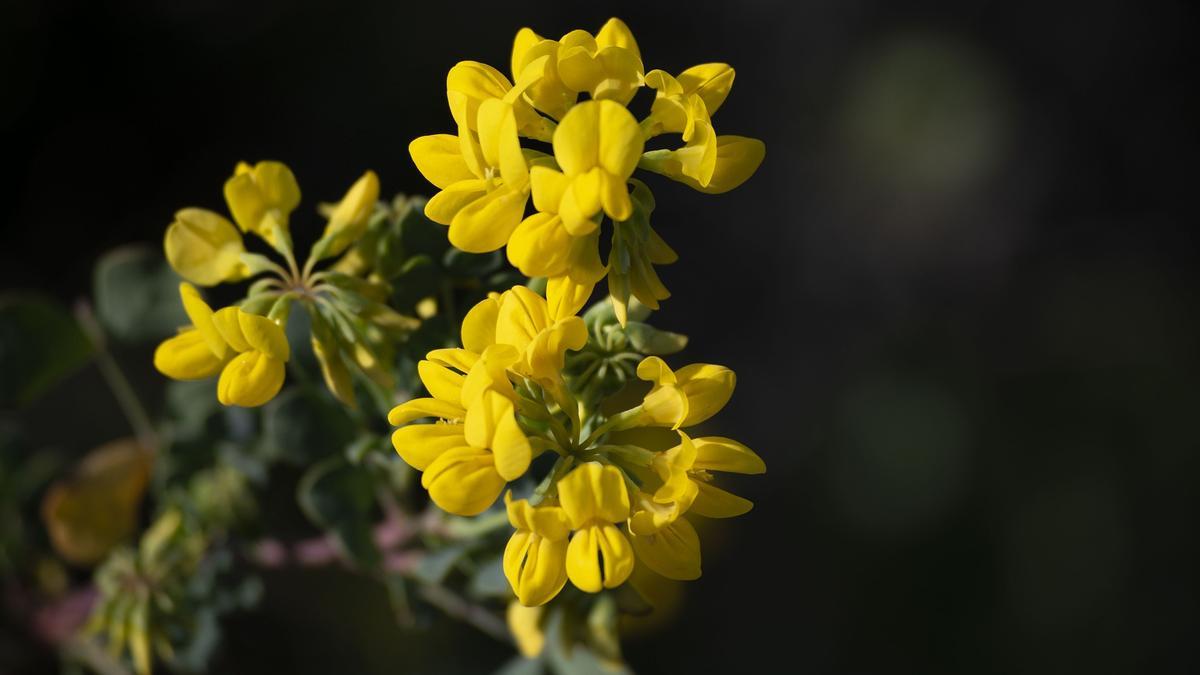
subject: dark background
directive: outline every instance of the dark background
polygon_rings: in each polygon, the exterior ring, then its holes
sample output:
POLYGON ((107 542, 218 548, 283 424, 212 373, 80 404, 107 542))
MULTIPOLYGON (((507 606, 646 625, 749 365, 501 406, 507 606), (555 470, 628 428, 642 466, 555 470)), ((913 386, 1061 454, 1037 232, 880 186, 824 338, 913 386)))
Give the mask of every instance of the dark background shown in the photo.
MULTIPOLYGON (((704 531, 705 571, 668 629, 628 645, 629 661, 642 672, 1196 672, 1197 502, 1198 323, 1190 192, 1195 180, 1195 83, 1180 52, 1192 31, 1182 3, 911 2, 521 3, 181 2, 6 2, 0 17, 2 165, 14 173, 0 183, 0 288, 38 288, 68 300, 88 290, 93 258, 115 244, 158 241, 174 210, 187 204, 222 209, 221 185, 237 160, 280 159, 295 169, 306 199, 293 231, 317 230, 314 202, 335 199, 367 167, 379 172, 386 192, 428 192, 405 150, 416 135, 452 131, 444 95, 444 72, 459 59, 483 60, 507 72, 512 36, 525 24, 551 37, 619 15, 633 28, 647 66, 675 72, 695 63, 723 59, 738 68, 733 93, 714 121, 719 132, 762 137, 769 151, 760 172, 741 189, 713 198, 654 177, 656 227, 682 258, 662 276, 674 294, 655 323, 693 336, 687 360, 723 362, 739 373, 739 392, 705 431, 739 438, 766 458, 768 475, 734 482, 757 506, 747 517, 704 531)), ((428 639, 398 636, 379 591, 334 577, 269 580, 264 613, 233 618, 224 672, 425 672, 498 666, 505 651, 465 628, 428 639)))

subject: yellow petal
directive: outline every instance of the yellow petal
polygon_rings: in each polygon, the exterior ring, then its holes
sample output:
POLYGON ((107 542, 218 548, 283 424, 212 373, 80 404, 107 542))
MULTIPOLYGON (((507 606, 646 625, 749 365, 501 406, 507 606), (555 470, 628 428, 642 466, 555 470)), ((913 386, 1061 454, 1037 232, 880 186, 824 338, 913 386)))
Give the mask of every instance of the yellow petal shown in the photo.
POLYGON ((224 192, 227 203, 235 221, 243 231, 254 232, 273 244, 276 237, 275 227, 286 229, 289 215, 299 204, 301 195, 296 179, 288 167, 280 162, 264 161, 258 163, 251 169, 240 168, 225 184, 224 192))
POLYGON ((676 429, 680 428, 688 417, 689 407, 689 400, 677 387, 668 385, 654 389, 644 397, 642 405, 645 419, 645 423, 666 426, 676 429))
POLYGON ((522 190, 529 180, 528 169, 519 142, 515 116, 511 105, 499 99, 490 99, 481 103, 478 113, 479 141, 487 166, 498 168, 506 186, 513 190, 522 190))
POLYGON ((552 277, 565 274, 568 265, 570 249, 573 238, 566 230, 562 223, 561 218, 555 214, 539 212, 527 217, 514 231, 508 242, 506 253, 508 260, 527 277, 552 277))
POLYGON ((701 423, 717 413, 730 399, 736 384, 736 377, 733 371, 725 367, 711 364, 691 364, 675 372, 679 389, 688 398, 688 413, 681 426, 686 427, 701 423))
POLYGON ((576 529, 595 521, 614 523, 623 521, 629 517, 630 504, 624 477, 619 469, 610 465, 602 465, 596 462, 584 462, 574 469, 559 482, 559 496, 562 507, 576 529))
POLYGON ((599 134, 599 142, 597 152, 597 161, 603 169, 621 181, 632 175, 642 154, 644 147, 644 139, 636 119, 624 106, 610 101, 597 101, 598 113, 596 119, 597 127, 594 132, 599 134))
POLYGON ((630 218, 633 212, 632 203, 625 180, 617 178, 606 172, 601 174, 602 179, 600 193, 600 201, 605 213, 615 221, 624 221, 630 218))
POLYGON ((527 471, 532 458, 531 446, 516 422, 512 401, 493 390, 486 390, 480 398, 469 407, 466 414, 465 437, 469 444, 478 448, 490 448, 494 456, 495 471, 504 479, 509 481, 517 479, 527 471))
POLYGON ((634 551, 623 533, 612 524, 600 523, 587 526, 575 532, 568 545, 566 560, 568 577, 575 586, 586 592, 595 593, 605 588, 617 588, 631 575, 635 562, 634 551))
POLYGON ((197 208, 186 208, 176 212, 174 221, 168 226, 164 240, 164 250, 170 266, 185 279, 204 286, 209 286, 224 282, 233 282, 246 278, 251 272, 241 258, 244 248, 241 236, 231 222, 214 212, 197 208))
POLYGON ((189 329, 162 342, 154 353, 154 365, 157 370, 168 377, 178 380, 196 380, 211 377, 220 372, 224 362, 213 354, 203 336, 196 329, 189 329))
POLYGON ((492 453, 484 449, 469 447, 459 447, 446 450, 433 461, 422 475, 422 486, 428 490, 432 500, 442 509, 456 515, 473 516, 485 511, 497 499, 504 487, 505 481, 495 470, 492 453))
POLYGON ((695 179, 684 174, 682 162, 674 155, 678 151, 660 150, 645 153, 640 166, 684 183, 697 190, 709 194, 717 194, 729 191, 739 186, 753 175, 761 164, 765 156, 765 146, 761 140, 737 136, 725 135, 716 137, 717 144, 715 164, 707 185, 702 185, 695 179))
POLYGON ((613 17, 607 21, 596 35, 595 41, 598 48, 613 47, 620 47, 628 50, 640 59, 640 52, 634 36, 626 24, 618 18, 613 17))
POLYGON ((677 78, 685 93, 699 95, 705 104, 709 116, 715 114, 728 95, 733 84, 735 73, 734 69, 727 64, 721 63, 709 63, 691 67, 681 73, 677 78))
POLYGON ((592 292, 593 284, 581 284, 576 282, 568 275, 549 278, 547 285, 547 305, 550 318, 555 321, 576 315, 586 303, 592 292))
POLYGON ((271 319, 239 310, 238 317, 239 326, 246 340, 253 349, 257 350, 283 362, 289 361, 290 353, 289 345, 283 329, 278 323, 271 319))
POLYGON ((519 351, 524 351, 535 336, 549 325, 546 300, 525 286, 516 286, 501 296, 501 301, 497 321, 496 342, 513 346, 519 351))
POLYGON ((496 342, 496 325, 500 306, 499 295, 486 298, 471 308, 463 319, 461 331, 461 340, 466 350, 479 354, 496 342))
POLYGON ((746 474, 761 474, 766 472, 765 462, 749 448, 738 442, 728 438, 714 436, 697 438, 693 440, 696 451, 696 457, 693 467, 698 470, 716 471, 746 474))
POLYGON ((221 308, 213 314, 212 321, 217 330, 228 345, 235 351, 241 353, 252 349, 241 328, 239 316, 242 310, 235 306, 221 308))
POLYGON ((630 50, 618 47, 604 47, 597 53, 596 60, 599 64, 602 75, 594 84, 590 92, 593 99, 611 101, 625 107, 629 103, 643 84, 643 70, 640 58, 630 50))
POLYGON ((693 527, 684 519, 679 519, 654 533, 649 535, 634 536, 632 545, 638 559, 655 572, 670 579, 681 580, 693 580, 701 577, 701 559, 699 539, 693 527))
POLYGON ((463 61, 451 68, 447 75, 447 92, 452 114, 457 125, 475 130, 479 105, 484 101, 491 98, 503 98, 512 87, 507 78, 495 68, 479 62, 463 61))
POLYGON ((508 607, 506 614, 507 623, 516 643, 519 652, 528 659, 533 659, 540 655, 545 645, 545 634, 541 627, 541 618, 543 613, 540 607, 527 607, 518 602, 511 602, 508 607))
POLYGON ((456 404, 460 402, 462 397, 462 389, 465 376, 454 372, 443 366, 428 360, 423 360, 418 363, 418 374, 427 391, 436 399, 447 402, 456 404))
POLYGON ((483 197, 487 194, 487 182, 482 180, 473 179, 456 182, 435 195, 426 203, 424 212, 429 219, 444 225, 450 225, 457 214, 466 206, 483 197))
POLYGON ((570 534, 570 522, 562 508, 557 506, 542 505, 535 507, 526 500, 512 500, 510 490, 505 497, 506 510, 511 525, 516 529, 531 531, 545 538, 556 540, 565 540, 570 534))
POLYGON ((526 358, 532 376, 541 381, 557 381, 561 376, 565 361, 565 351, 570 350, 576 351, 583 348, 588 339, 587 327, 583 320, 576 316, 570 316, 557 322, 540 332, 528 346, 526 358))
POLYGON ((600 142, 600 111, 602 105, 618 106, 613 102, 604 103, 593 101, 586 101, 575 106, 566 114, 556 129, 552 143, 556 160, 566 175, 571 176, 582 174, 597 166, 598 162, 600 142))
POLYGON ((504 551, 503 568, 506 576, 521 605, 532 607, 545 604, 559 593, 567 581, 566 559, 568 544, 567 539, 549 540, 528 531, 518 531, 512 535, 504 551))
POLYGON ((327 251, 327 255, 332 256, 339 254, 362 235, 378 201, 380 189, 379 179, 373 171, 368 170, 354 183, 334 209, 330 216, 323 237, 336 237, 336 240, 327 251))
POLYGON ((574 176, 567 188, 560 203, 559 214, 567 231, 574 236, 583 236, 597 229, 600 224, 593 218, 602 208, 600 192, 603 179, 602 172, 598 167, 585 173, 574 176))
POLYGON ((510 189, 506 186, 495 190, 465 205, 454 217, 450 224, 449 239, 454 246, 464 251, 475 253, 483 253, 493 251, 505 245, 512 233, 521 222, 528 198, 526 193, 510 189))
POLYGON ((674 373, 665 362, 659 357, 653 355, 642 360, 639 364, 637 370, 637 378, 660 385, 675 384, 677 379, 674 373))
POLYGON ((478 359, 478 354, 465 349, 453 348, 445 348, 431 351, 426 355, 426 359, 457 370, 463 373, 468 372, 478 359))
POLYGON ((585 91, 590 92, 594 86, 602 80, 604 75, 602 67, 595 55, 598 51, 598 46, 594 38, 588 32, 581 30, 574 30, 562 37, 559 41, 556 57, 556 67, 558 75, 566 87, 576 92, 585 91))
POLYGON ((704 517, 715 518, 726 518, 740 516, 752 510, 753 503, 743 498, 704 482, 696 483, 698 492, 691 506, 691 512, 704 517))
POLYGON ((466 446, 462 424, 412 424, 396 430, 392 435, 392 442, 396 451, 407 464, 420 471, 425 471, 430 464, 443 453, 452 448, 466 446))
POLYGON ((511 56, 511 73, 515 79, 528 62, 525 57, 533 47, 544 41, 544 39, 534 31, 527 27, 523 27, 517 33, 514 39, 511 56))
POLYGON ((465 410, 459 405, 433 398, 417 398, 402 403, 391 410, 388 416, 389 423, 394 426, 399 426, 411 421, 425 417, 430 417, 450 420, 461 419, 465 416, 465 410))
POLYGON ((540 212, 551 214, 557 214, 564 194, 571 181, 563 174, 555 169, 543 166, 533 166, 530 171, 532 194, 535 208, 540 212))
POLYGON ((506 344, 496 344, 486 348, 468 374, 463 386, 462 402, 468 408, 477 401, 486 391, 491 390, 501 394, 510 399, 515 399, 515 395, 506 371, 520 359, 520 355, 516 349, 506 344))
POLYGON ((228 352, 228 346, 213 322, 213 312, 211 308, 203 299, 195 287, 183 281, 180 285, 180 293, 183 306, 186 313, 194 326, 204 339, 210 350, 220 359, 224 359, 228 352))
POLYGON ((248 351, 237 356, 225 366, 218 381, 218 400, 224 405, 230 406, 257 407, 269 402, 280 390, 284 381, 285 371, 284 361, 259 351, 248 351))
POLYGON ((450 134, 437 134, 419 137, 409 144, 409 152, 420 173, 431 183, 440 189, 445 189, 456 182, 478 178, 468 167, 461 152, 458 137, 450 134))

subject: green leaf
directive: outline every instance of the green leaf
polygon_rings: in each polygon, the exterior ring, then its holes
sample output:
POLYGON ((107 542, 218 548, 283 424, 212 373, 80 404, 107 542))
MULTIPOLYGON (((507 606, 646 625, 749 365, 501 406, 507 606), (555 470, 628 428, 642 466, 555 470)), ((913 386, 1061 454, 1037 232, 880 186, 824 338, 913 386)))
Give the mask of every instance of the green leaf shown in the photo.
POLYGON ((468 552, 469 548, 466 544, 459 543, 445 546, 429 553, 421 559, 414 571, 414 576, 423 583, 433 585, 441 584, 461 558, 468 552))
POLYGON ((624 330, 632 346, 639 352, 649 355, 666 355, 678 352, 685 348, 688 342, 688 337, 681 334, 660 330, 642 322, 629 320, 624 330))
POLYGON ((111 251, 100 258, 96 265, 94 275, 94 291, 97 315, 111 336, 119 340, 134 342, 158 339, 174 334, 178 327, 189 324, 179 297, 179 278, 169 266, 162 255, 141 246, 128 246, 111 251))
POLYGON ((468 593, 474 597, 482 599, 487 598, 497 598, 506 599, 512 596, 512 590, 503 570, 502 558, 497 556, 480 564, 468 586, 468 593))
POLYGON ((494 675, 542 675, 544 668, 540 659, 529 659, 522 656, 516 656, 511 659, 504 665, 496 671, 494 675))
POLYGON ((357 427, 342 405, 338 403, 324 390, 306 386, 289 388, 263 408, 263 431, 260 449, 270 458, 301 465, 342 452, 357 436, 357 427))
POLYGON ((455 248, 447 249, 443 259, 443 267, 452 275, 462 277, 481 277, 499 269, 504 261, 500 251, 481 254, 468 253, 455 248))
POLYGON ((62 379, 86 363, 92 352, 92 346, 72 316, 61 306, 43 297, 14 295, 0 299, 0 406, 6 407, 29 403, 62 379))
POLYGON ((302 477, 297 487, 297 500, 303 512, 316 525, 332 533, 340 548, 347 558, 361 567, 372 568, 378 565, 381 557, 372 537, 371 521, 374 505, 374 486, 369 474, 365 469, 348 464, 343 456, 328 458, 312 466, 302 477))

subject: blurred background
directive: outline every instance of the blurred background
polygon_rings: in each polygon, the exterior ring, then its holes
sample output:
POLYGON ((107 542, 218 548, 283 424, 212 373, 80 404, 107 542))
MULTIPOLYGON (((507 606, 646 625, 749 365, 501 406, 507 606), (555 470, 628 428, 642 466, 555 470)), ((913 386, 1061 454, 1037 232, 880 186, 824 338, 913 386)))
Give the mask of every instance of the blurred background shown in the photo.
MULTIPOLYGON (((512 36, 523 25, 551 37, 619 15, 633 28, 647 66, 676 72, 696 63, 726 60, 738 70, 733 93, 714 122, 719 132, 760 137, 768 155, 756 177, 731 194, 711 198, 652 175, 656 227, 682 258, 661 273, 673 294, 654 324, 693 336, 683 359, 728 364, 740 379, 733 401, 704 431, 741 439, 766 459, 769 474, 734 485, 757 505, 745 518, 704 531, 704 571, 667 627, 627 644, 628 661, 641 672, 959 673, 964 672, 1197 672, 1199 469, 1195 414, 1200 405, 1195 235, 1183 201, 1195 179, 1196 91, 1182 52, 1188 23, 1184 3, 906 2, 573 3, 213 2, 15 2, 0 9, 0 131, 8 177, 0 183, 0 289, 36 289, 68 302, 88 292, 93 259, 119 243, 158 242, 175 209, 190 205, 222 209, 221 185, 238 160, 279 159, 292 166, 306 194, 303 208, 334 199, 367 167, 379 172, 385 192, 429 192, 405 149, 417 134, 452 132, 444 94, 444 73, 459 59, 481 60, 507 71, 512 36)), ((261 611, 232 616, 218 672, 485 672, 503 662, 507 648, 451 621, 425 635, 400 634, 378 589, 346 574, 268 575, 261 611)), ((98 376, 86 370, 72 385, 77 408, 19 412, 38 422, 38 441, 79 453, 126 430, 98 376)), ((125 360, 142 387, 162 387, 145 356, 125 360)), ((50 668, 52 658, 8 661, 50 668)), ((39 649, 11 638, 0 649, 39 649)))

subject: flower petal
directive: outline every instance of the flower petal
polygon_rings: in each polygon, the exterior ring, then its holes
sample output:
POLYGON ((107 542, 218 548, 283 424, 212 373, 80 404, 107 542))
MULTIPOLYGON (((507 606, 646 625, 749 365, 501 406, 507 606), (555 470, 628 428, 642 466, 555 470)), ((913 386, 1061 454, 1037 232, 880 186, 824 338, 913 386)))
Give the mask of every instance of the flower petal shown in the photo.
POLYGON ((462 424, 412 424, 400 428, 393 432, 392 437, 393 446, 402 459, 416 470, 425 471, 430 464, 445 451, 455 447, 466 446, 462 424))
POLYGON ((765 474, 766 468, 762 459, 747 446, 728 438, 713 436, 693 439, 696 450, 696 457, 693 467, 698 470, 717 471, 744 474, 765 474))
POLYGON ((211 286, 219 283, 239 281, 250 275, 249 267, 241 260, 241 254, 245 251, 241 235, 232 223, 215 212, 198 208, 186 208, 176 212, 174 221, 169 225, 164 238, 164 250, 170 266, 184 278, 203 286, 211 286))
POLYGON ((697 482, 698 492, 689 512, 708 518, 727 518, 743 515, 752 509, 753 503, 748 500, 705 482, 697 482))
POLYGON ((459 405, 433 398, 417 398, 402 403, 395 407, 389 412, 388 420, 391 425, 398 426, 423 417, 430 417, 451 420, 464 418, 465 410, 459 405))
POLYGON ((450 403, 456 404, 460 402, 465 375, 453 372, 448 368, 428 360, 423 360, 418 363, 418 374, 427 391, 436 399, 450 403))
POLYGON ((480 514, 493 504, 504 488, 505 481, 495 470, 492 453, 485 449, 469 447, 457 447, 445 451, 430 464, 422 476, 422 486, 428 490, 432 500, 442 509, 456 515, 471 516, 480 514))
POLYGON ((638 559, 655 572, 670 579, 681 580, 693 580, 701 577, 701 555, 698 535, 688 521, 681 518, 652 534, 633 537, 633 548, 636 552, 638 559))
POLYGON ((487 191, 487 183, 482 180, 473 179, 456 182, 435 195, 426 203, 424 211, 427 218, 443 225, 450 225, 455 217, 464 207, 486 195, 487 191))
POLYGON ((499 295, 495 294, 478 303, 468 311, 462 322, 461 335, 461 340, 466 350, 479 354, 496 342, 496 326, 500 305, 499 295))
POLYGON ((483 253, 493 251, 505 245, 512 233, 521 222, 529 195, 506 186, 495 190, 465 205, 454 217, 450 224, 449 239, 454 246, 464 251, 475 253, 483 253))
POLYGON ((705 104, 709 116, 714 115, 726 99, 733 84, 735 73, 734 69, 727 64, 721 63, 708 63, 691 67, 682 72, 677 78, 685 94, 694 94, 699 95, 705 104))
POLYGON ((248 351, 237 356, 225 366, 218 381, 218 401, 227 406, 258 407, 270 401, 281 389, 285 376, 285 367, 283 361, 261 351, 248 351))
POLYGON ((421 174, 431 183, 440 189, 445 189, 456 182, 478 178, 467 165, 462 155, 458 137, 450 134, 426 135, 415 139, 409 145, 410 155, 421 174))
POLYGON ((154 355, 154 366, 159 372, 175 380, 196 380, 211 377, 219 373, 224 361, 216 357, 212 352, 203 336, 196 329, 189 329, 162 342, 157 348, 154 355))

